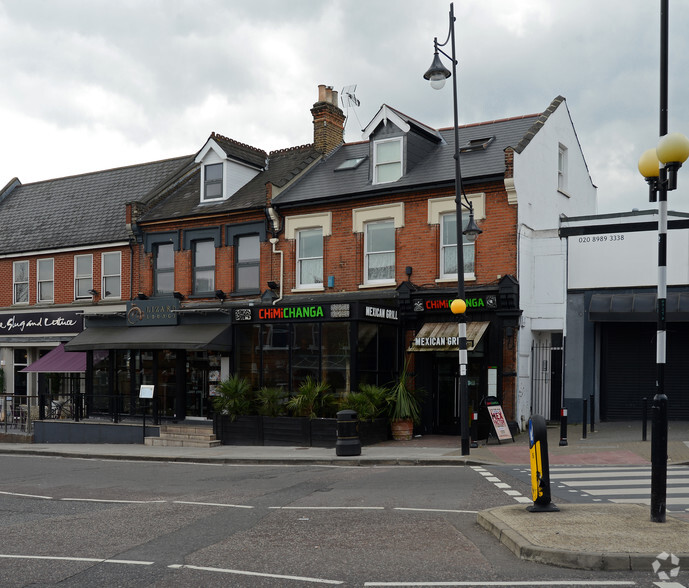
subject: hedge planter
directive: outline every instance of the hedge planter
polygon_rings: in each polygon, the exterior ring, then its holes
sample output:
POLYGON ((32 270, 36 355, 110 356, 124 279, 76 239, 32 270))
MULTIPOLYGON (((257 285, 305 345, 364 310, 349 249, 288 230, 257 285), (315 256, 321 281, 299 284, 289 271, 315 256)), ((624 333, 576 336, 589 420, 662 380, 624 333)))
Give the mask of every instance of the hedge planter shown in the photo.
POLYGON ((233 421, 229 415, 219 415, 215 414, 213 420, 213 431, 217 438, 225 445, 259 446, 263 444, 262 417, 258 416, 238 416, 233 421))
POLYGON ((311 435, 310 420, 306 417, 263 417, 263 444, 273 446, 305 446, 307 447, 311 445, 311 435))
POLYGON ((310 420, 311 434, 311 446, 316 447, 334 448, 337 440, 337 419, 331 418, 319 418, 310 420))

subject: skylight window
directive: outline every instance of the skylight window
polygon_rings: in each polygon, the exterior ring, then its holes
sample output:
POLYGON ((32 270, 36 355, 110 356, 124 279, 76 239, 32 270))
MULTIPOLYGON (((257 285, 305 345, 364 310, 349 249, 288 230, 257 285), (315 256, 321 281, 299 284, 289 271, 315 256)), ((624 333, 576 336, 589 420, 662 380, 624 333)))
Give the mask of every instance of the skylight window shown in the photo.
POLYGON ((470 140, 466 145, 460 147, 460 152, 464 153, 469 152, 478 151, 487 149, 488 145, 494 141, 495 137, 493 136, 485 138, 479 138, 470 140))
POLYGON ((358 168, 361 163, 366 159, 365 155, 364 157, 359 157, 348 159, 341 163, 334 171, 341 171, 350 170, 358 168))

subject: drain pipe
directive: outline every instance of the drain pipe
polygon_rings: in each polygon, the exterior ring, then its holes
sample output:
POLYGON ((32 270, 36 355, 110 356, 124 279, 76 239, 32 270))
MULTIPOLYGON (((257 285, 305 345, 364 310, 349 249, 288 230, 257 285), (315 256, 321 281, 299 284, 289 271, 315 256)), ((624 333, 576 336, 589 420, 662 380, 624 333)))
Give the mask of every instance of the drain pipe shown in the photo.
POLYGON ((284 260, 282 251, 276 249, 276 245, 280 239, 274 237, 269 240, 272 245, 272 250, 274 254, 279 254, 280 256, 279 288, 279 297, 273 301, 273 306, 283 299, 283 264, 284 260))

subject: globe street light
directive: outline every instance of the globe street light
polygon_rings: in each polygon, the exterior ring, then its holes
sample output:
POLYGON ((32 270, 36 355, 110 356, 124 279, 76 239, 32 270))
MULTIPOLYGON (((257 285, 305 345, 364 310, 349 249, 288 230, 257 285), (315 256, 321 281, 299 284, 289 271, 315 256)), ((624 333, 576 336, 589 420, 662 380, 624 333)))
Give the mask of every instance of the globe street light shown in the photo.
POLYGON ((454 9, 451 2, 449 16, 449 30, 448 37, 444 43, 439 44, 436 36, 434 40, 434 57, 431 65, 424 75, 434 89, 442 89, 448 77, 453 77, 455 189, 457 244, 457 299, 463 302, 451 305, 451 309, 458 317, 459 351, 459 384, 461 439, 461 455, 470 454, 470 440, 468 415, 467 354, 464 275, 463 235, 473 242, 481 231, 474 221, 472 203, 464 204, 461 199, 463 192, 460 162, 460 151, 458 133, 458 108, 455 48, 454 9), (466 229, 462 232, 462 206, 469 209, 469 222, 466 229), (442 64, 440 53, 450 60, 452 68, 451 72, 442 64), (451 56, 440 49, 451 42, 451 56))
POLYGON ((657 306, 656 371, 656 392, 652 403, 651 492, 651 520, 655 522, 665 522, 666 518, 668 421, 667 398, 665 390, 666 335, 667 267, 667 192, 677 188, 677 171, 689 156, 689 139, 679 133, 667 134, 668 58, 668 22, 669 0, 661 0, 660 54, 660 120, 659 131, 660 139, 656 148, 645 151, 639 159, 638 168, 649 184, 649 198, 651 202, 658 201, 658 273, 657 306))

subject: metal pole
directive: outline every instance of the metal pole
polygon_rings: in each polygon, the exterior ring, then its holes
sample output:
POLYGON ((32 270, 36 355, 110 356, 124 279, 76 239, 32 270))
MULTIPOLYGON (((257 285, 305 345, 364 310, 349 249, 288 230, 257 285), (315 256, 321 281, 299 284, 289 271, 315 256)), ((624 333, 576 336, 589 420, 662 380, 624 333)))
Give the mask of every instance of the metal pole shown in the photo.
MULTIPOLYGON (((652 409, 651 484, 651 520, 655 522, 666 522, 667 446, 668 423, 667 418, 667 397, 665 393, 666 331, 667 267, 667 171, 663 165, 659 171, 658 210, 658 268, 657 313, 656 393, 653 399, 652 409)), ((668 107, 668 40, 669 4, 668 0, 661 0, 660 39, 660 109, 659 132, 660 137, 667 135, 668 107)))
POLYGON ((587 421, 588 411, 587 407, 588 403, 588 399, 584 398, 583 400, 582 423, 582 438, 585 439, 587 438, 587 421))
MULTIPOLYGON (((464 270, 462 205, 461 201, 462 185, 458 123, 458 102, 455 39, 455 20, 453 3, 451 3, 449 16, 450 22, 451 50, 453 90, 454 138, 456 223, 457 235, 457 270, 458 274, 457 293, 459 299, 464 300, 465 296, 464 277, 464 270)), ((459 354, 459 386, 461 430, 461 455, 470 455, 469 408, 467 378, 467 366, 468 360, 466 340, 466 313, 458 313, 459 354)))

